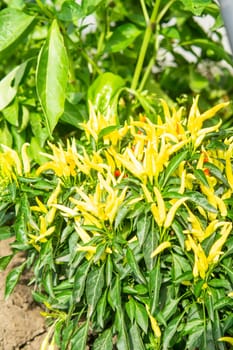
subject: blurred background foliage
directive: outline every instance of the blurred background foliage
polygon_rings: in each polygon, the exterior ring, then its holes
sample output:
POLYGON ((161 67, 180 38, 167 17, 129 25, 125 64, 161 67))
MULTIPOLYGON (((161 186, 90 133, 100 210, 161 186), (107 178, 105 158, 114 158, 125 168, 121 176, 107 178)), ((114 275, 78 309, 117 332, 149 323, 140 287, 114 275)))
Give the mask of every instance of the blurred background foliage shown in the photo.
MULTIPOLYGON (((159 100, 163 98, 171 105, 183 105, 189 107, 195 94, 200 94, 200 108, 206 109, 219 102, 231 100, 233 92, 232 56, 225 51, 223 44, 223 24, 217 2, 210 0, 156 0, 127 0, 84 0, 80 2, 59 0, 55 1, 37 0, 4 0, 0 6, 0 25, 2 32, 0 40, 0 142, 19 150, 25 141, 31 142, 31 155, 38 163, 42 162, 42 158, 39 154, 48 139, 65 139, 73 135, 80 137, 80 123, 88 118, 89 111, 88 100, 105 114, 107 106, 116 112, 121 123, 130 116, 136 117, 141 111, 153 120, 154 110, 161 110, 159 100), (46 50, 51 50, 57 58, 57 68, 53 64, 53 58, 46 60, 46 50), (58 99, 61 107, 57 114, 52 113, 58 99), (48 45, 58 40, 61 51, 48 45), (52 76, 60 75, 57 84, 53 86, 52 76), (55 21, 57 26, 52 35, 51 27, 55 21), (59 97, 56 90, 61 87, 59 97), (65 75, 68 79, 62 84, 65 75), (52 129, 48 131, 48 123, 52 129)), ((224 128, 232 127, 232 106, 222 114, 224 128)))

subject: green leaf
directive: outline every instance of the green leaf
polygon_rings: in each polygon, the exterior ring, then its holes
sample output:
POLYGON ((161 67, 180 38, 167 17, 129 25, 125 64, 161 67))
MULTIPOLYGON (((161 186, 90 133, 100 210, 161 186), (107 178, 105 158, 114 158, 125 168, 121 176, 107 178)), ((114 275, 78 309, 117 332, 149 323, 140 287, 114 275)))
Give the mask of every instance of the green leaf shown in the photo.
POLYGON ((116 215, 114 227, 114 229, 115 231, 122 222, 125 218, 127 214, 130 210, 129 206, 123 205, 118 209, 118 211, 116 215))
POLYGON ((211 5, 211 0, 180 0, 183 4, 184 5, 184 9, 192 12, 194 15, 199 16, 200 16, 205 9, 210 3, 211 5))
POLYGON ((162 314, 165 321, 167 321, 173 316, 177 309, 177 306, 179 302, 179 301, 178 297, 177 299, 171 299, 167 301, 165 306, 163 310, 162 309, 162 314))
POLYGON ((79 266, 75 275, 74 283, 73 288, 73 297, 76 302, 79 303, 83 294, 85 287, 87 276, 91 265, 91 261, 87 262, 86 260, 81 266, 79 266))
POLYGON ((113 349, 112 336, 112 330, 110 329, 106 329, 103 333, 99 335, 99 336, 95 341, 93 345, 93 350, 111 350, 113 349))
POLYGON ((144 332, 145 334, 147 333, 148 325, 148 315, 145 306, 140 303, 136 301, 134 301, 135 305, 135 319, 137 323, 144 332))
POLYGON ((25 261, 24 263, 17 267, 12 269, 8 274, 6 278, 5 291, 4 295, 5 299, 7 299, 13 291, 18 282, 23 271, 25 267, 26 263, 25 261))
POLYGON ((186 150, 184 151, 179 153, 172 158, 167 167, 165 171, 165 173, 162 184, 162 189, 166 184, 167 182, 170 177, 178 167, 181 162, 186 159, 188 155, 188 151, 186 150))
POLYGON ((159 306, 159 296, 161 285, 162 279, 159 260, 158 260, 154 268, 150 271, 149 278, 149 292, 151 304, 150 310, 151 308, 151 314, 154 315, 159 306))
POLYGON ((207 187, 209 187, 209 184, 205 174, 203 170, 201 169, 194 169, 194 175, 196 178, 198 180, 207 187))
POLYGON ((99 300, 97 304, 96 310, 97 312, 97 321, 98 325, 102 328, 104 328, 105 323, 107 319, 107 315, 106 311, 107 301, 108 290, 106 288, 104 292, 104 293, 99 300))
POLYGON ((141 34, 141 30, 139 30, 137 26, 131 23, 128 23, 121 25, 116 28, 111 36, 107 42, 104 51, 109 52, 117 52, 122 51, 134 42, 135 39, 141 34))
POLYGON ((107 286, 110 286, 112 279, 113 266, 112 259, 110 254, 107 255, 106 265, 105 274, 106 278, 106 282, 107 286))
POLYGON ((16 221, 14 227, 15 232, 17 241, 21 243, 25 243, 28 241, 27 234, 28 228, 28 224, 30 217, 30 209, 27 194, 23 193, 18 201, 19 207, 17 212, 16 221))
POLYGON ((217 213, 217 210, 211 205, 203 194, 199 192, 195 191, 187 191, 186 193, 185 191, 185 196, 189 198, 190 201, 194 203, 198 206, 200 206, 207 211, 214 213, 217 213))
POLYGON ((40 52, 37 65, 36 78, 37 93, 44 113, 49 134, 51 135, 60 117, 64 111, 65 95, 68 78, 68 58, 62 35, 60 32, 58 24, 56 20, 54 20, 51 26, 49 35, 40 52))
POLYGON ((108 296, 108 299, 110 304, 113 309, 114 310, 118 309, 121 305, 121 284, 120 279, 118 273, 113 284, 110 288, 108 296))
POLYGON ((104 263, 103 265, 91 271, 88 275, 86 283, 86 294, 87 302, 89 306, 89 316, 91 316, 95 310, 96 306, 96 305, 102 294, 102 290, 104 285, 104 263))
POLYGON ((128 335, 128 333, 125 322, 124 314, 123 310, 118 309, 116 314, 116 318, 115 322, 117 331, 118 331, 117 342, 117 349, 120 350, 130 350, 130 345, 128 335))
POLYGON ((12 143, 13 139, 12 135, 8 127, 7 122, 6 123, 3 119, 1 122, 0 120, 0 136, 1 144, 7 145, 8 147, 12 147, 12 143))
POLYGON ((141 271, 139 266, 135 258, 133 251, 129 248, 128 247, 126 254, 127 263, 128 263, 132 270, 134 274, 136 279, 137 279, 139 283, 142 282, 140 283, 146 284, 146 281, 144 276, 141 271))
POLYGON ((131 328, 130 327, 129 334, 130 336, 131 348, 136 350, 145 350, 145 349, 142 338, 141 337, 141 333, 136 323, 135 322, 131 328))
POLYGON ((143 245, 143 256, 145 261, 146 267, 150 272, 153 269, 154 265, 155 258, 151 258, 151 254, 154 250, 158 244, 158 237, 159 233, 158 232, 158 228, 155 229, 153 226, 154 226, 154 221, 153 219, 151 226, 153 227, 151 227, 143 245))
POLYGON ((210 170, 210 174, 215 177, 222 182, 225 186, 229 188, 229 184, 227 180, 224 175, 223 175, 221 170, 215 165, 213 163, 205 162, 205 167, 209 169, 210 170))
POLYGON ((109 72, 105 72, 107 73, 100 74, 96 80, 91 85, 88 90, 88 99, 95 109, 105 115, 111 109, 116 112, 117 109, 117 103, 116 99, 118 95, 122 88, 125 84, 124 80, 118 75, 109 72))
POLYGON ((176 334, 177 330, 178 327, 184 315, 184 313, 172 319, 170 323, 169 323, 165 329, 163 336, 163 350, 168 350, 170 347, 170 343, 174 335, 176 334))
POLYGON ((128 302, 124 304, 126 305, 125 306, 126 312, 131 322, 132 324, 135 318, 135 312, 136 306, 135 302, 133 298, 130 298, 128 302))
POLYGON ((24 75, 26 67, 28 62, 27 61, 16 67, 9 73, 0 81, 0 110, 2 110, 7 106, 8 106, 10 102, 14 99, 17 93, 18 86, 20 83, 24 75))
POLYGON ((75 333, 70 342, 71 344, 71 350, 86 350, 87 342, 87 338, 88 334, 89 324, 88 320, 82 324, 75 333))
POLYGON ((11 53, 16 46, 20 43, 22 43, 22 41, 31 29, 35 22, 35 16, 30 16, 19 10, 11 8, 6 8, 0 12, 0 58, 5 57, 6 54, 11 53))
POLYGON ((62 5, 61 11, 58 13, 58 17, 60 20, 70 22, 70 21, 74 22, 84 17, 84 14, 82 10, 81 6, 72 0, 68 0, 70 1, 64 1, 62 5))
POLYGON ((6 270, 5 269, 8 265, 9 263, 12 259, 14 255, 15 254, 11 254, 6 256, 0 257, 0 271, 6 270))
POLYGON ((50 296, 54 298, 55 297, 53 289, 53 273, 51 269, 45 269, 44 271, 43 282, 42 280, 43 286, 45 290, 50 296))
POLYGON ((147 214, 144 214, 142 218, 137 221, 137 230, 136 232, 138 239, 140 247, 142 247, 143 243, 144 243, 148 233, 151 225, 151 221, 148 218, 147 214))

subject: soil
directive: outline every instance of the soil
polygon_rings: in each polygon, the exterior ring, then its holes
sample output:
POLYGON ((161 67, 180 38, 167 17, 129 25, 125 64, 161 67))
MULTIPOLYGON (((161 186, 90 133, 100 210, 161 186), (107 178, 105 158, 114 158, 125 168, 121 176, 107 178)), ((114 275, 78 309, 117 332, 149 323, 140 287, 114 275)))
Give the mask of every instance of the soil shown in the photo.
MULTIPOLYGON (((18 254, 10 263, 6 271, 0 272, 0 350, 39 350, 43 340, 46 335, 45 319, 40 314, 41 308, 33 300, 31 294, 31 289, 28 285, 28 278, 27 274, 22 276, 12 295, 6 300, 4 300, 5 279, 8 271, 12 268, 20 264, 24 258, 21 254, 18 254)), ((0 241, 0 257, 10 254, 9 240, 0 241)))

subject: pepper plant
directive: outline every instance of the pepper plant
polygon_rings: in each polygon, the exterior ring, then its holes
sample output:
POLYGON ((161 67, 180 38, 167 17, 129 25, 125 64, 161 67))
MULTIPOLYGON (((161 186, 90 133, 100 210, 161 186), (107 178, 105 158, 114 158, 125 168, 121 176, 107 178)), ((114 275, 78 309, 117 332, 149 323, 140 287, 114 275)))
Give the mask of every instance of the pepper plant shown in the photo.
MULTIPOLYGON (((96 0, 82 0, 80 4, 73 0, 56 0, 52 1, 40 0, 27 1, 17 0, 3 0, 0 5, 0 126, 0 142, 19 151, 24 142, 30 142, 31 156, 39 163, 45 161, 40 154, 47 140, 65 138, 71 134, 79 136, 81 123, 89 118, 88 99, 105 114, 107 105, 116 110, 118 107, 117 102, 121 98, 121 119, 126 119, 128 115, 135 115, 144 111, 148 114, 153 114, 158 104, 155 98, 163 98, 170 104, 186 102, 190 106, 193 94, 201 93, 201 103, 205 109, 219 102, 229 100, 232 95, 232 78, 229 68, 232 63, 232 57, 225 52, 222 46, 222 37, 218 29, 222 24, 219 8, 214 0, 158 0, 154 2, 149 0, 128 1, 96 0), (206 33, 197 19, 211 17, 213 25, 206 33), (229 65, 223 67, 222 61, 229 65)), ((229 127, 231 112, 225 115, 225 125, 229 127)))
POLYGON ((233 294, 232 207, 233 176, 232 163, 233 140, 230 132, 221 129, 220 109, 227 108, 227 103, 221 103, 204 112, 199 111, 197 96, 189 110, 170 108, 162 99, 162 111, 154 116, 155 121, 142 114, 121 124, 116 116, 97 113, 91 105, 89 120, 82 124, 83 132, 80 140, 70 139, 66 145, 49 143, 50 152, 42 154, 48 160, 39 166, 30 161, 28 154, 28 145, 24 144, 20 154, 6 146, 2 146, 1 161, 1 235, 7 236, 14 235, 13 254, 0 258, 0 265, 3 269, 18 251, 25 251, 25 259, 21 265, 13 268, 7 276, 5 294, 6 298, 11 293, 24 270, 29 268, 33 273, 31 283, 34 287, 33 296, 37 302, 44 304, 44 314, 50 327, 41 349, 92 349, 96 350, 157 349, 214 349, 227 350, 233 338, 232 298, 233 294))

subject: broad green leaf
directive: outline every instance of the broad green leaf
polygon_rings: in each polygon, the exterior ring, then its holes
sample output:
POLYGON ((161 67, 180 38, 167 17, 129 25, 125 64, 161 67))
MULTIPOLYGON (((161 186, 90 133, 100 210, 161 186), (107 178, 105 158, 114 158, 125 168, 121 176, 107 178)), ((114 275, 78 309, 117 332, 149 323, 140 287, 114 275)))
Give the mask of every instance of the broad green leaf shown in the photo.
POLYGON ((45 269, 43 278, 42 283, 45 290, 48 294, 50 296, 53 298, 55 297, 53 289, 53 273, 51 269, 45 269))
MULTIPOLYGON (((213 300, 213 296, 209 293, 205 296, 205 305, 208 312, 208 315, 211 321, 214 322, 215 315, 214 314, 213 300)), ((209 283, 208 284, 209 286, 209 283)), ((217 311, 216 312, 217 314, 217 311)))
POLYGON ((223 297, 223 298, 217 301, 214 305, 214 310, 220 310, 226 307, 230 309, 232 309, 233 307, 233 299, 232 299, 229 297, 223 297))
POLYGON ((98 77, 91 85, 88 90, 88 99, 95 109, 101 113, 105 114, 111 110, 116 111, 117 107, 117 102, 116 100, 118 95, 122 88, 125 84, 124 80, 118 75, 108 72, 98 75, 98 77))
POLYGON ((113 284, 110 288, 108 296, 108 299, 111 306, 114 310, 118 309, 121 305, 121 284, 120 279, 118 273, 113 284))
POLYGON ((70 342, 71 342, 71 350, 86 350, 87 342, 87 338, 88 334, 89 324, 88 320, 82 324, 79 328, 77 332, 75 332, 75 333, 70 342))
POLYGON ((144 332, 145 334, 147 333, 148 325, 148 315, 145 306, 140 303, 136 301, 134 301, 135 305, 135 319, 137 323, 144 332))
POLYGON ((129 332, 131 344, 131 348, 136 350, 145 350, 145 349, 142 338, 141 337, 141 332, 138 327, 136 323, 135 322, 131 328, 130 328, 129 332))
POLYGON ((13 291, 18 282, 23 271, 25 267, 26 263, 25 261, 24 263, 17 267, 12 269, 8 274, 6 278, 5 291, 4 295, 5 299, 7 299, 13 291))
POLYGON ((11 254, 6 256, 0 257, 0 271, 6 270, 5 269, 8 265, 9 263, 12 259, 14 255, 15 254, 11 254))
POLYGON ((136 260, 135 256, 133 252, 130 248, 128 248, 126 254, 127 263, 128 263, 132 270, 134 274, 136 279, 137 279, 139 283, 144 283, 145 285, 146 281, 145 278, 136 260))
POLYGON ((177 306, 179 302, 179 301, 178 297, 177 299, 171 299, 167 301, 165 306, 163 310, 162 311, 163 318, 167 321, 173 316, 177 309, 177 306))
MULTIPOLYGON (((61 345, 61 350, 65 350, 66 349, 68 344, 71 345, 71 338, 75 331, 75 329, 77 333, 80 330, 78 329, 77 331, 77 323, 75 323, 70 320, 70 322, 67 322, 61 329, 59 326, 57 330, 56 328, 56 332, 59 330, 60 330, 60 335, 58 343, 59 344, 61 345)), ((56 338, 58 336, 56 333, 56 338)), ((81 326, 82 328, 82 325, 81 326)), ((79 334, 80 336, 80 333, 79 334)), ((82 336, 82 333, 81 334, 82 336)))
POLYGON ((135 25, 131 23, 128 23, 121 25, 116 28, 106 44, 105 49, 106 52, 117 52, 122 51, 134 42, 135 39, 141 34, 141 30, 135 25))
POLYGON ((162 279, 159 260, 157 260, 155 267, 150 271, 149 278, 149 292, 151 304, 150 310, 151 308, 151 314, 154 315, 156 311, 159 307, 159 296, 161 285, 162 279))
POLYGON ((97 322, 99 326, 103 329, 104 328, 107 317, 106 318, 107 312, 106 314, 107 299, 108 291, 106 288, 103 294, 99 300, 97 304, 96 310, 97 314, 97 322))
POLYGON ((123 205, 118 209, 118 211, 116 215, 114 227, 115 231, 122 222, 125 218, 127 214, 130 210, 129 206, 123 205))
POLYGON ((0 122, 0 143, 9 146, 7 147, 12 147, 13 139, 12 135, 8 127, 8 123, 4 120, 3 120, 1 121, 0 122))
POLYGON ((112 336, 112 331, 111 329, 107 329, 102 333, 101 333, 97 339, 95 341, 93 345, 93 350, 111 350, 113 349, 112 336))
MULTIPOLYGON (((203 338, 204 331, 204 327, 200 325, 201 326, 198 326, 194 329, 190 333, 186 343, 187 349, 191 349, 194 350, 197 348, 201 349, 200 348, 201 342, 203 338)), ((206 349, 206 347, 203 347, 207 350, 211 350, 210 349, 206 349)), ((213 347, 210 348, 213 349, 213 347)))
POLYGON ((184 5, 184 9, 189 11, 193 13, 194 15, 199 16, 200 16, 205 9, 210 3, 211 5, 211 0, 180 0, 183 4, 184 5))
POLYGON ((128 316, 131 322, 132 324, 135 318, 135 313, 136 305, 133 298, 130 298, 128 302, 126 303, 125 304, 125 309, 128 316))
MULTIPOLYGON (((15 99, 14 102, 9 105, 10 106, 5 107, 3 111, 2 112, 5 120, 12 125, 16 127, 19 127, 19 104, 17 99, 15 99)), ((12 88, 10 84, 10 89, 12 88)), ((1 100, 1 96, 0 98, 1 100)))
POLYGON ((128 331, 126 326, 124 314, 123 310, 118 309, 116 314, 116 318, 115 323, 118 334, 117 339, 117 344, 116 342, 117 348, 119 350, 130 350, 130 345, 128 335, 128 331))
POLYGON ((200 206, 207 211, 214 213, 217 213, 217 210, 211 205, 203 194, 199 192, 195 191, 187 191, 186 193, 185 191, 185 196, 189 198, 190 201, 194 203, 198 206, 200 206))
POLYGON ((99 267, 94 269, 95 270, 90 271, 87 277, 86 286, 86 294, 87 302, 89 306, 89 316, 91 316, 95 310, 96 306, 96 305, 102 294, 102 290, 104 285, 104 264, 101 264, 103 265, 99 267))
POLYGON ((36 78, 36 82, 37 92, 44 114, 49 133, 51 135, 59 119, 64 111, 65 95, 68 78, 68 58, 62 35, 56 20, 54 20, 51 26, 49 35, 40 52, 37 65, 36 78))
POLYGON ((170 347, 170 343, 174 335, 176 334, 177 330, 178 327, 184 315, 184 313, 172 319, 170 323, 169 323, 165 329, 163 336, 163 340, 162 345, 163 343, 163 350, 168 350, 170 347))
POLYGON ((15 232, 17 241, 21 243, 26 243, 28 239, 27 235, 29 218, 30 218, 30 210, 28 198, 26 193, 23 193, 19 199, 18 198, 18 203, 19 207, 18 208, 17 215, 14 227, 15 232))
POLYGON ((169 163, 165 171, 165 175, 162 181, 162 186, 160 187, 164 187, 169 179, 170 177, 178 167, 181 162, 186 159, 188 155, 188 151, 185 150, 185 151, 179 153, 172 158, 169 163))
POLYGON ((143 244, 149 231, 151 224, 151 223, 146 213, 142 218, 137 221, 137 230, 136 232, 138 239, 140 247, 142 247, 143 244))
POLYGON ((143 255, 146 266, 149 271, 153 270, 155 258, 151 258, 151 255, 152 253, 158 245, 158 230, 153 227, 154 224, 154 220, 153 220, 151 225, 152 227, 151 227, 143 245, 143 255))
POLYGON ((105 274, 106 278, 106 282, 107 286, 111 286, 110 285, 112 281, 112 277, 113 267, 112 258, 110 254, 108 254, 106 262, 105 274))
POLYGON ((32 291, 31 294, 32 292, 32 296, 34 300, 38 303, 43 303, 47 301, 48 299, 47 295, 40 293, 36 291, 32 291))
POLYGON ((72 21, 74 22, 79 20, 79 19, 83 18, 84 14, 80 5, 72 0, 68 0, 70 1, 64 1, 62 5, 61 11, 58 13, 58 17, 60 20, 69 22, 72 21))
POLYGON ((17 93, 18 86, 20 83, 24 75, 26 67, 27 67, 27 61, 16 67, 9 73, 0 81, 0 110, 2 110, 7 106, 8 106, 10 102, 14 99, 17 93))
POLYGON ((80 123, 82 123, 85 121, 86 107, 81 104, 76 105, 71 103, 67 100, 65 102, 64 109, 64 113, 61 115, 60 120, 65 123, 74 126, 75 128, 79 128, 80 123))
POLYGON ((91 264, 90 260, 89 262, 85 261, 81 266, 79 266, 75 275, 74 283, 73 288, 73 295, 74 299, 77 303, 80 302, 82 296, 84 291, 87 277, 91 264))
POLYGON ((14 48, 20 43, 22 43, 22 41, 31 29, 35 22, 35 16, 30 16, 19 10, 12 8, 6 8, 0 12, 0 58, 4 57, 6 54, 11 53, 14 48))

